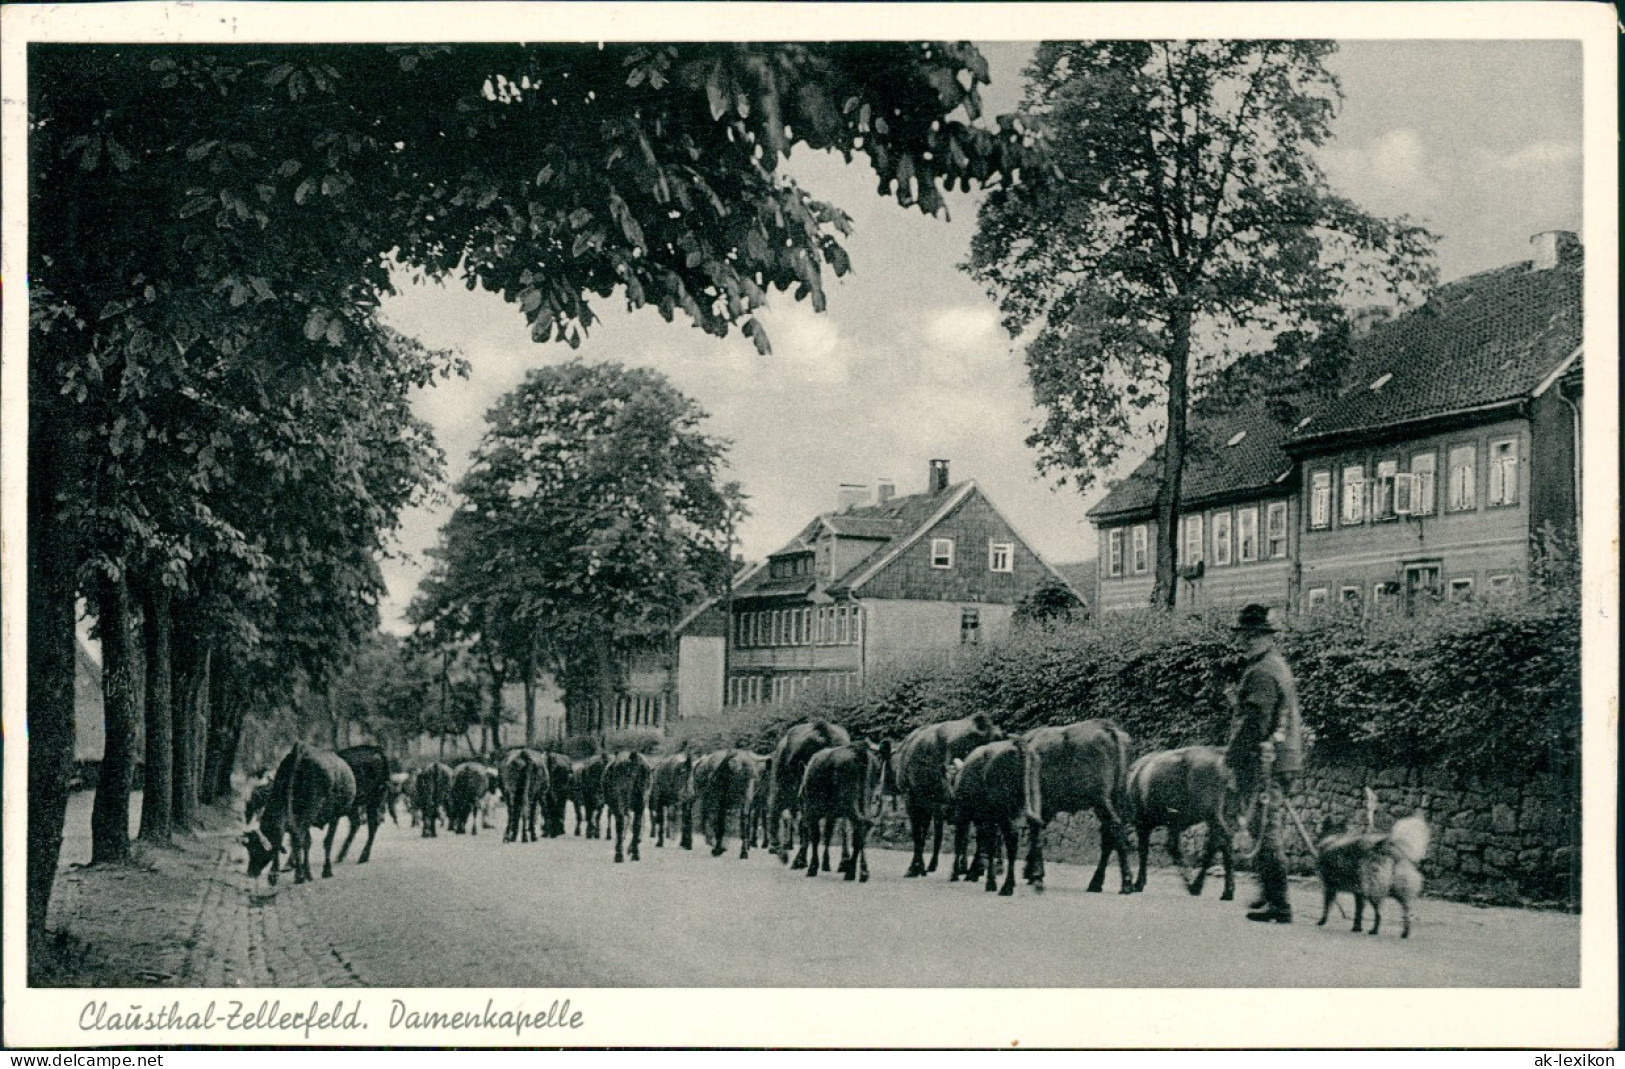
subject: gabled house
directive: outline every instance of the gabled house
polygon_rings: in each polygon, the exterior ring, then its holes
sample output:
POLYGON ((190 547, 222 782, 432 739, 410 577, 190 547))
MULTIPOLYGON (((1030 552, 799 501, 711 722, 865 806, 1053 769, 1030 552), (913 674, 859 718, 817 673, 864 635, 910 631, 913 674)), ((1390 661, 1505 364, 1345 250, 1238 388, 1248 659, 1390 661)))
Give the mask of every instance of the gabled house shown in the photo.
MULTIPOLYGON (((1261 401, 1193 416, 1193 428, 1210 445, 1186 468, 1179 547, 1179 605, 1193 610, 1255 601, 1302 612, 1339 604, 1361 609, 1414 608, 1420 599, 1460 599, 1512 590, 1529 575, 1532 545, 1545 530, 1575 531, 1579 512, 1583 254, 1573 234, 1549 232, 1534 236, 1534 259, 1461 279, 1437 290, 1421 308, 1375 325, 1351 341, 1334 394, 1304 404, 1302 419, 1290 427, 1279 425, 1261 401)), ((1104 611, 1148 605, 1154 567, 1155 460, 1141 466, 1089 512, 1101 538, 1098 606, 1104 611)))
POLYGON ((1017 600, 1048 579, 1064 580, 1030 548, 974 481, 950 484, 948 460, 932 460, 926 492, 900 497, 883 481, 872 503, 860 487, 842 487, 842 508, 814 518, 787 544, 738 580, 732 595, 726 698, 729 705, 782 702, 811 687, 853 688, 881 666, 930 655, 949 659, 961 648, 995 640, 1007 633, 1017 600))

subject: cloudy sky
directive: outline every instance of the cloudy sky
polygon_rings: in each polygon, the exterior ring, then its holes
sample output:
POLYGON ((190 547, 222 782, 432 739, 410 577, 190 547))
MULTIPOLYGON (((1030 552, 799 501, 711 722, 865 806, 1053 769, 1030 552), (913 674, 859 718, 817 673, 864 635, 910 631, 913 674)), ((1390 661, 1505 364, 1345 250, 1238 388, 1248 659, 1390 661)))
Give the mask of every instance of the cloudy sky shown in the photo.
MULTIPOLYGON (((950 194, 951 220, 931 219, 876 198, 868 171, 805 151, 790 162, 801 184, 851 213, 857 230, 847 244, 855 270, 828 284, 829 310, 820 315, 784 296, 763 315, 775 351, 764 358, 740 335, 718 340, 647 309, 630 314, 606 301, 597 309, 604 318, 577 355, 659 368, 711 414, 711 432, 732 440, 730 477, 743 482, 752 514, 740 531, 745 556, 756 559, 778 547, 814 514, 834 508, 838 484, 893 479, 900 494, 923 490, 929 457, 950 458, 952 479, 974 478, 1036 549, 1053 563, 1081 560, 1095 553, 1085 511, 1098 496, 1057 489, 1038 475, 1025 439, 1035 418, 1020 352, 999 329, 993 303, 956 265, 966 259, 975 223, 975 196, 950 194)), ((1372 212, 1415 217, 1441 236, 1437 259, 1445 281, 1527 257, 1529 235, 1548 229, 1581 229, 1580 46, 1563 42, 1353 42, 1332 60, 1347 98, 1322 161, 1335 187, 1372 212)), ((412 287, 385 305, 387 320, 432 346, 460 349, 474 367, 471 379, 437 385, 417 398, 418 412, 436 428, 455 480, 482 433, 484 411, 535 366, 577 356, 563 346, 534 344, 519 312, 492 295, 453 288, 412 287)), ((399 537, 403 558, 386 563, 385 627, 397 631, 445 513, 443 507, 414 510, 399 537)), ((990 115, 1014 110, 1031 45, 984 44, 995 80, 986 94, 990 115)))

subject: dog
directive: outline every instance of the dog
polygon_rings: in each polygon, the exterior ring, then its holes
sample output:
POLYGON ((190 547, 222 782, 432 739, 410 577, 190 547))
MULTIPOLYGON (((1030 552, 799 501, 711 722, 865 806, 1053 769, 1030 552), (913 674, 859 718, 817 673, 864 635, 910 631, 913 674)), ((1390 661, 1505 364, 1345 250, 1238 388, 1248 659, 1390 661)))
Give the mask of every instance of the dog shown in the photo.
POLYGON ((1381 921, 1381 902, 1392 895, 1402 908, 1402 938, 1409 937, 1412 917, 1411 904, 1422 895, 1423 878, 1418 867, 1428 848, 1431 833, 1425 820, 1419 813, 1397 820, 1388 832, 1354 832, 1324 828, 1318 847, 1317 866, 1323 889, 1323 913, 1317 925, 1324 926, 1339 893, 1347 891, 1355 895, 1354 933, 1362 931, 1364 907, 1369 901, 1373 917, 1369 933, 1377 936, 1381 921))

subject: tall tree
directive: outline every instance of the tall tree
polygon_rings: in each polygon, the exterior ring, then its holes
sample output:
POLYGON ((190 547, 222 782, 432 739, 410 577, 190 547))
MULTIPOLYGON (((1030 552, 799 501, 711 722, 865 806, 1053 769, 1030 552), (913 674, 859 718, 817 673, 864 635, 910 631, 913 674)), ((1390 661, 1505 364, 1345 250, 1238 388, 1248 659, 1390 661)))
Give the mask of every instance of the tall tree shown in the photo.
MULTIPOLYGON (((30 49, 29 792, 29 960, 37 962, 61 841, 72 747, 74 606, 86 557, 124 558, 149 546, 104 544, 78 504, 126 441, 159 433, 148 414, 172 407, 189 431, 212 428, 214 367, 275 376, 286 355, 256 349, 269 312, 339 362, 366 363, 372 316, 396 265, 488 286, 518 306, 538 337, 576 341, 595 320, 591 296, 682 314, 719 336, 736 325, 766 347, 753 313, 774 289, 822 304, 822 270, 846 271, 845 216, 778 174, 778 162, 795 144, 865 157, 885 197, 935 213, 944 186, 1005 180, 1027 156, 1019 130, 975 127, 987 67, 973 47, 948 43, 325 47, 37 46, 30 49)), ((177 690, 185 704, 219 665, 206 645, 177 690)), ((213 437, 188 438, 197 475, 212 472, 213 437)), ((245 530, 242 553, 264 552, 245 530)), ((176 731, 176 755, 196 741, 176 731)))
POLYGON ((1067 42, 1042 44, 1029 68, 1021 115, 1049 137, 1054 180, 1000 189, 984 202, 967 270, 996 296, 1012 336, 1034 331, 1026 352, 1035 398, 1047 416, 1030 438, 1042 468, 1087 490, 1141 433, 1161 433, 1154 603, 1172 608, 1175 596, 1175 547, 1192 391, 1255 339, 1288 329, 1312 332, 1335 315, 1339 297, 1381 286, 1408 298, 1431 281, 1431 234, 1407 221, 1373 217, 1330 190, 1313 152, 1328 141, 1341 90, 1326 66, 1333 42, 1256 40, 1067 42))

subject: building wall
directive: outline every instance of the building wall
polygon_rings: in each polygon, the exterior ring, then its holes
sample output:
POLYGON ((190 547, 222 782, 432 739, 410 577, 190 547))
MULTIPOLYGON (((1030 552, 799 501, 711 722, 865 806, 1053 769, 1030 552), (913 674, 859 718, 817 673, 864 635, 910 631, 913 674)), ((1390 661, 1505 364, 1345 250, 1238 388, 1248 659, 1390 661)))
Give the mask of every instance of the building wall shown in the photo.
MULTIPOLYGON (((1178 607, 1183 611, 1200 613, 1228 609, 1251 603, 1265 604, 1285 610, 1293 603, 1296 563, 1301 537, 1297 529, 1298 501, 1287 497, 1271 497, 1191 512, 1191 516, 1201 515, 1202 523, 1204 573, 1199 579, 1178 581, 1178 607), (1258 516, 1257 560, 1240 560, 1238 512, 1256 508, 1258 516), (1285 535, 1284 556, 1272 556, 1268 535, 1269 505, 1285 504, 1285 535), (1220 565, 1214 544, 1215 518, 1227 514, 1231 527, 1230 564, 1220 565)), ((1186 559, 1185 541, 1182 536, 1176 549, 1177 562, 1182 568, 1194 562, 1186 559)))
POLYGON ((724 640, 719 636, 683 635, 679 641, 678 665, 677 718, 687 718, 714 715, 721 711, 724 679, 724 640))
POLYGON ((1576 450, 1575 410, 1561 396, 1561 387, 1555 385, 1532 402, 1530 414, 1530 484, 1529 503, 1531 534, 1537 534, 1548 523, 1557 530, 1574 529, 1578 516, 1577 488, 1579 475, 1579 462, 1576 450))
POLYGON ((1051 574, 983 495, 973 491, 957 508, 856 591, 868 604, 880 599, 933 600, 1012 604, 1051 574), (992 572, 988 566, 991 542, 1012 543, 1012 572, 992 572), (949 537, 954 543, 952 568, 937 568, 932 566, 932 540, 949 537))
POLYGON ((1344 589, 1358 590, 1361 604, 1370 604, 1377 583, 1405 584, 1406 565, 1438 566, 1441 586, 1448 591, 1453 580, 1471 580, 1475 597, 1488 591, 1492 577, 1512 575, 1516 584, 1527 574, 1531 469, 1529 423, 1519 418, 1470 429, 1414 439, 1392 446, 1368 448, 1309 458, 1302 463, 1301 605, 1308 608, 1317 591, 1325 591, 1328 604, 1342 601, 1344 589), (1368 517, 1357 525, 1341 523, 1341 471, 1345 465, 1363 463, 1369 476, 1377 459, 1397 457, 1404 472, 1414 454, 1429 451, 1439 457, 1432 514, 1374 521, 1368 517), (1518 489, 1515 505, 1489 506, 1488 443, 1510 437, 1518 442, 1518 489), (1475 447, 1475 507, 1460 512, 1449 509, 1449 449, 1468 443, 1475 447), (1308 524, 1315 471, 1333 471, 1332 525, 1326 529, 1311 529, 1308 524))
POLYGON ((890 599, 865 601, 867 627, 865 633, 864 663, 867 674, 887 665, 917 659, 926 655, 953 655, 962 649, 961 636, 963 611, 974 610, 978 615, 978 637, 980 645, 997 641, 1008 635, 1014 606, 981 602, 952 602, 890 599))
POLYGON ((1150 606, 1153 589, 1157 533, 1153 521, 1146 520, 1135 523, 1117 523, 1099 526, 1099 588, 1097 600, 1099 612, 1145 609, 1150 606), (1146 529, 1147 546, 1144 571, 1136 572, 1133 567, 1132 530, 1140 525, 1146 529), (1114 529, 1121 532, 1121 575, 1111 575, 1111 533, 1114 529))

